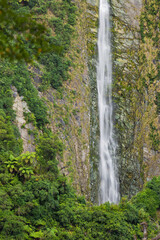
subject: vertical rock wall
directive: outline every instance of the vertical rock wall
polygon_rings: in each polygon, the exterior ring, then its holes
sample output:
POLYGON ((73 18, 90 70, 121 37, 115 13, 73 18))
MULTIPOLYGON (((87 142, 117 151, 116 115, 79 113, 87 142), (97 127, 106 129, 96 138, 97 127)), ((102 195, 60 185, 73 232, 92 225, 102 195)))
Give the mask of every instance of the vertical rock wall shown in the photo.
POLYGON ((159 175, 159 152, 154 150, 154 148, 159 149, 158 145, 159 131, 159 127, 156 103, 156 93, 159 89, 157 78, 158 73, 156 59, 157 52, 154 35, 156 36, 156 29, 149 26, 151 21, 155 22, 157 18, 152 11, 151 5, 144 11, 144 6, 149 3, 146 1, 134 0, 136 1, 128 0, 112 0, 112 8, 113 12, 112 16, 113 28, 113 53, 114 61, 113 65, 114 77, 114 82, 113 91, 115 106, 115 125, 117 134, 119 166, 119 174, 121 190, 121 194, 131 196, 137 192, 142 187, 144 182, 155 176, 159 175), (145 16, 149 16, 148 24, 144 19, 142 24, 141 22, 143 11, 145 16), (146 37, 142 40, 142 34, 147 33, 146 37), (147 30, 147 24, 149 25, 147 30))
MULTIPOLYGON (((96 73, 97 49, 98 9, 99 0, 74 0, 78 8, 77 22, 74 35, 67 56, 73 63, 69 73, 70 77, 68 81, 64 83, 60 92, 50 88, 39 95, 44 98, 48 108, 48 112, 50 120, 50 127, 54 133, 58 133, 64 144, 64 161, 59 163, 60 170, 71 179, 75 188, 79 194, 83 194, 94 203, 98 203, 99 170, 98 172, 99 158, 99 130, 98 107, 96 73)), ((144 120, 146 99, 141 91, 140 80, 141 71, 139 67, 140 63, 139 55, 140 47, 139 22, 142 6, 141 0, 111 0, 112 42, 113 64, 113 75, 114 81, 113 88, 114 110, 114 123, 116 132, 118 147, 118 164, 121 189, 121 194, 130 196, 134 194, 142 187, 144 180, 159 174, 160 171, 158 167, 159 161, 159 154, 152 149, 149 141, 142 141, 144 134, 142 132, 147 130, 147 125, 143 125, 144 120), (147 166, 144 172, 145 163, 147 166)), ((27 108, 23 100, 19 96, 15 88, 13 88, 15 99, 13 107, 17 115, 16 120, 18 126, 23 140, 24 151, 35 151, 34 140, 28 133, 28 129, 32 130, 34 126, 26 124, 23 114, 27 108)), ((35 76, 34 83, 37 89, 41 81, 41 73, 34 71, 35 76)), ((146 120, 149 116, 150 115, 146 115, 146 120)))
POLYGON ((23 141, 23 152, 29 151, 30 152, 34 152, 35 150, 34 142, 34 138, 32 134, 29 134, 29 131, 31 131, 35 128, 34 127, 31 123, 26 123, 26 122, 25 118, 24 113, 30 113, 30 110, 29 110, 26 102, 24 100, 23 102, 23 97, 20 97, 18 93, 16 88, 13 85, 12 87, 13 95, 14 99, 13 110, 15 110, 16 117, 15 122, 19 130, 21 137, 21 138, 23 141))
MULTIPOLYGON (((134 93, 138 74, 135 70, 139 64, 138 55, 138 51, 140 43, 140 37, 138 33, 139 29, 139 17, 141 9, 141 0, 134 1, 122 0, 118 1, 116 0, 112 0, 113 43, 113 76, 114 78, 113 95, 115 106, 115 126, 118 145, 118 162, 120 185, 120 190, 122 195, 128 195, 130 196, 136 193, 143 184, 141 176, 141 153, 134 151, 135 124, 140 124, 136 122, 135 115, 135 107, 133 110, 133 98, 135 97, 134 93)), ((139 104, 139 100, 137 95, 137 105, 139 104)))
MULTIPOLYGON (((131 107, 132 103, 132 90, 133 82, 135 82, 138 74, 134 72, 138 64, 138 57, 137 53, 139 48, 139 17, 141 10, 141 0, 132 1, 134 0, 120 0, 122 1, 112 0, 111 2, 112 16, 111 15, 112 26, 112 36, 113 68, 113 74, 114 82, 113 87, 114 113, 115 119, 114 119, 118 148, 117 153, 119 174, 121 189, 121 194, 131 195, 136 193, 143 184, 141 176, 142 169, 141 158, 142 157, 141 153, 137 153, 137 157, 133 149, 135 130, 135 122, 136 122, 134 113, 131 107), (130 81, 132 86, 129 86, 130 81), (128 86, 128 89, 125 87, 128 86)), ((96 69, 96 42, 94 48, 94 53, 92 56, 92 61, 89 62, 91 90, 91 125, 90 148, 91 170, 91 199, 94 203, 98 202, 98 197, 99 175, 98 169, 99 161, 99 125, 97 99, 96 69)), ((96 4, 93 1, 92 4, 96 4)), ((98 8, 97 10, 96 9, 98 15, 98 8)), ((97 33, 96 30, 93 31, 97 33)))
POLYGON ((65 146, 63 158, 64 160, 59 164, 61 171, 71 179, 75 188, 79 194, 84 194, 90 200, 90 147, 89 149, 90 143, 90 84, 88 66, 89 57, 88 44, 89 39, 88 36, 90 27, 90 17, 88 11, 88 4, 84 1, 75 0, 75 2, 78 8, 77 23, 75 26, 75 31, 67 57, 74 63, 70 70, 70 79, 63 84, 62 93, 49 88, 43 95, 46 99, 49 109, 51 125, 50 126, 53 132, 58 132, 59 136, 62 140, 65 146))
POLYGON ((99 1, 89 0, 87 0, 88 4, 88 8, 87 12, 88 16, 88 57, 89 55, 88 62, 89 69, 90 89, 90 142, 90 177, 91 197, 91 201, 94 203, 98 203, 98 198, 99 176, 99 123, 98 104, 97 83, 96 77, 96 73, 97 69, 96 70, 97 60, 97 51, 98 19, 98 9, 99 1))

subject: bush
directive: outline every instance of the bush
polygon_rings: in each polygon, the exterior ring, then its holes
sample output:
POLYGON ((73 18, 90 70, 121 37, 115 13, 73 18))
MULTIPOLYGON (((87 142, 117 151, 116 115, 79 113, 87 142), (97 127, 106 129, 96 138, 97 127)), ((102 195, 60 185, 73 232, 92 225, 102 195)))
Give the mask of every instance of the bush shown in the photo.
POLYGON ((12 66, 13 70, 12 78, 13 80, 12 84, 16 87, 20 96, 23 96, 25 101, 26 101, 31 112, 34 113, 36 119, 37 125, 40 128, 44 127, 46 123, 47 124, 49 122, 47 118, 47 108, 44 102, 39 98, 37 89, 36 89, 32 83, 30 75, 27 69, 26 65, 18 64, 16 66, 12 66))
POLYGON ((58 156, 62 155, 63 147, 62 141, 60 140, 59 140, 58 136, 54 135, 49 136, 46 134, 44 134, 44 135, 40 137, 38 142, 37 149, 38 160, 40 164, 40 167, 41 171, 49 171, 56 175, 58 174, 58 163, 57 156, 60 155, 58 156))

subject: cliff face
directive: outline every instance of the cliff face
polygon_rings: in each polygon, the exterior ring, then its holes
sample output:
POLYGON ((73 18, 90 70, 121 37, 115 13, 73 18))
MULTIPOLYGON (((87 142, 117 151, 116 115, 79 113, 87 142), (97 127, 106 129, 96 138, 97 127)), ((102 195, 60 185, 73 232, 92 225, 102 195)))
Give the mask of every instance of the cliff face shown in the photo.
MULTIPOLYGON (((151 73, 153 69, 156 76, 157 72, 155 61, 155 56, 157 53, 157 48, 149 49, 149 43, 154 45, 151 41, 147 42, 147 38, 142 42, 141 30, 144 23, 141 21, 144 11, 141 0, 111 0, 112 17, 111 15, 112 26, 113 77, 114 79, 113 89, 114 111, 114 123, 118 146, 117 150, 119 175, 122 195, 133 195, 141 188, 145 180, 160 172, 158 168, 159 160, 158 147, 157 147, 159 136, 158 117, 155 102, 157 94, 155 90, 157 80, 150 82, 146 76, 154 77, 151 73), (145 53, 145 65, 142 61, 144 51, 145 53), (146 70, 151 64, 151 70, 146 70), (147 71, 150 76, 144 73, 147 71)), ((96 59, 97 51, 96 46, 97 38, 98 16, 98 1, 94 0, 81 1, 75 0, 74 2, 77 8, 76 18, 76 22, 74 26, 74 33, 71 39, 70 47, 65 53, 65 57, 73 63, 68 71, 69 77, 64 83, 59 91, 50 86, 46 87, 43 81, 43 76, 45 62, 33 67, 29 68, 34 86, 39 90, 43 84, 43 91, 39 92, 39 97, 44 100, 48 110, 48 116, 50 123, 46 125, 52 132, 57 134, 64 144, 63 161, 59 161, 59 167, 63 173, 69 177, 78 193, 83 194, 94 202, 97 202, 99 177, 98 175, 99 151, 99 126, 97 100, 96 67, 96 59)), ((32 133, 29 137, 27 129, 33 130, 33 126, 29 125, 24 128, 22 126, 25 122, 23 114, 25 102, 17 94, 13 108, 16 112, 17 116, 16 120, 23 142, 24 151, 34 151, 34 138, 32 133)), ((45 10, 45 18, 49 22, 56 22, 54 14, 50 10, 45 10)), ((56 30, 52 27, 53 36, 56 30)))
MULTIPOLYGON (((159 167, 159 131, 158 114, 159 110, 158 103, 159 96, 158 69, 158 33, 157 23, 153 19, 158 19, 158 5, 157 1, 147 2, 139 0, 135 1, 120 1, 112 0, 111 3, 112 14, 111 18, 112 24, 112 46, 113 68, 113 91, 114 113, 114 122, 117 144, 117 162, 119 171, 120 187, 121 195, 128 195, 129 197, 138 192, 146 181, 160 174, 159 167)), ((96 100, 96 85, 92 84, 91 86, 92 102, 91 106, 92 111, 91 118, 91 146, 91 178, 92 185, 91 192, 94 200, 97 201, 98 185, 98 140, 99 136, 98 127, 98 121, 96 100)), ((95 79, 93 72, 91 80, 95 79)))
POLYGON ((156 0, 149 3, 142 1, 112 1, 113 5, 113 46, 114 64, 113 68, 114 74, 114 90, 113 95, 115 102, 115 125, 117 134, 119 163, 119 174, 121 189, 121 195, 125 194, 130 196, 134 194, 142 187, 144 182, 155 175, 160 174, 158 161, 159 157, 159 141, 158 106, 156 102, 158 89, 158 72, 157 51, 158 40, 154 36, 158 32, 156 28, 156 23, 152 29, 149 24, 154 24, 153 15, 157 15, 158 3, 156 6, 156 0), (148 21, 147 16, 151 14, 148 21))
MULTIPOLYGON (((118 145, 118 163, 121 194, 125 194, 130 195, 135 194, 142 184, 143 184, 141 176, 141 155, 134 152, 135 128, 136 121, 135 116, 135 108, 133 111, 133 106, 134 96, 136 89, 136 83, 138 76, 138 72, 134 70, 138 68, 139 62, 138 57, 138 52, 140 44, 139 25, 139 18, 141 11, 141 1, 112 1, 113 11, 113 75, 114 79, 113 96, 115 104, 115 127, 118 145)), ((137 97, 137 105, 139 100, 137 97)))
POLYGON ((61 139, 62 139, 65 146, 63 157, 63 162, 60 162, 60 167, 63 173, 72 179, 74 187, 75 187, 78 193, 85 194, 89 200, 90 195, 89 184, 90 184, 90 180, 89 176, 90 172, 89 155, 89 145, 90 123, 90 90, 88 72, 88 64, 87 41, 87 18, 86 14, 87 10, 87 4, 79 1, 75 1, 76 5, 78 8, 78 19, 76 25, 74 26, 75 30, 74 34, 75 36, 71 41, 71 46, 67 54, 68 58, 75 64, 70 69, 69 76, 69 80, 63 84, 62 93, 57 92, 52 89, 48 89, 43 95, 47 100, 50 114, 50 119, 51 123, 50 126, 53 132, 58 132, 61 139))
POLYGON ((13 95, 14 98, 13 109, 15 111, 16 117, 15 122, 19 130, 21 137, 21 138, 23 142, 23 152, 28 152, 26 151, 33 152, 35 151, 34 139, 33 135, 29 135, 29 131, 33 130, 34 128, 33 124, 31 123, 26 123, 25 117, 24 114, 26 113, 30 113, 30 110, 29 110, 26 102, 24 100, 23 102, 23 97, 20 97, 18 93, 16 88, 14 87, 12 87, 13 95))

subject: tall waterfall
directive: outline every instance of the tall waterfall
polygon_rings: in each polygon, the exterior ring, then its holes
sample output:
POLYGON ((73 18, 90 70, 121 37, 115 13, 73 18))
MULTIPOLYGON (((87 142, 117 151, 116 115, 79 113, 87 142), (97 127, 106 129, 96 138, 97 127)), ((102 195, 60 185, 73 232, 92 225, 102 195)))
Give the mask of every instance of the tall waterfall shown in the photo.
POLYGON ((111 54, 110 31, 110 24, 109 20, 110 12, 109 13, 110 8, 109 3, 105 0, 100 0, 99 13, 99 21, 98 44, 98 54, 97 77, 98 99, 99 112, 100 132, 100 160, 99 167, 100 179, 99 200, 99 204, 109 201, 110 202, 117 203, 119 199, 118 182, 116 175, 116 166, 115 168, 116 160, 116 146, 113 135, 112 109, 112 63, 111 54))

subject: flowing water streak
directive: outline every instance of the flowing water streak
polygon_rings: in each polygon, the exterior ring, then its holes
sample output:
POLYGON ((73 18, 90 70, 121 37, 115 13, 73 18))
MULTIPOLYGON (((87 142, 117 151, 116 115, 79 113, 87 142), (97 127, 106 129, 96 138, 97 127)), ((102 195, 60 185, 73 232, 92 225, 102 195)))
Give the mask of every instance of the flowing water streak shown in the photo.
POLYGON ((99 165, 100 181, 99 200, 99 204, 109 201, 110 202, 116 203, 119 201, 118 180, 117 182, 115 162, 116 158, 115 156, 116 146, 113 136, 112 108, 112 62, 111 55, 110 32, 110 25, 109 18, 110 14, 109 12, 110 8, 109 3, 105 0, 100 0, 99 13, 99 21, 98 44, 98 54, 97 77, 98 99, 99 111, 100 133, 100 161, 99 165))

